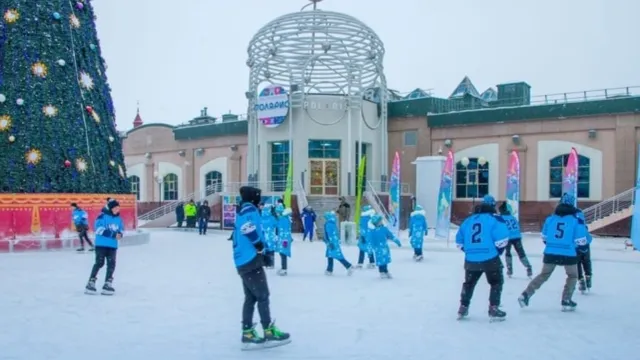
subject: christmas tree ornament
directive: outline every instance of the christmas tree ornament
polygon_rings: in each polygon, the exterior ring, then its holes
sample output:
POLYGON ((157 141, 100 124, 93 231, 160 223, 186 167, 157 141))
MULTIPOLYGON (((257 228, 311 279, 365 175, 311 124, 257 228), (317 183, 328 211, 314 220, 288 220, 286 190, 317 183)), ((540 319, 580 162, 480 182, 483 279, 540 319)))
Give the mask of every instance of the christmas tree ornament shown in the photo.
POLYGON ((61 18, 61 17, 60 13, 56 12, 55 11, 52 15, 55 20, 60 20, 61 18))
POLYGON ((22 98, 18 98, 16 101, 16 103, 19 107, 20 106, 24 105, 24 101, 25 102, 22 98))
POLYGON ((9 141, 9 142, 13 143, 15 140, 15 136, 11 135, 10 135, 8 139, 9 141))
POLYGON ((11 24, 15 23, 16 22, 20 19, 20 15, 18 11, 14 9, 8 9, 4 14, 4 19, 6 23, 11 24))
POLYGON ((67 160, 64 161, 64 165, 67 169, 68 168, 71 166, 71 161, 67 160))
POLYGON ((79 10, 83 10, 84 8, 84 4, 82 2, 78 1, 76 4, 76 6, 79 10))
POLYGON ((5 95, 0 93, 0 103, 4 103, 6 101, 6 97, 5 95))
POLYGON ((85 109, 87 112, 87 113, 91 114, 93 112, 93 108, 90 106, 86 106, 85 109))
POLYGON ((95 51, 96 50, 96 46, 94 44, 90 44, 89 46, 91 50, 95 51))
POLYGON ((91 76, 87 73, 83 71, 80 72, 79 80, 80 84, 84 89, 88 90, 92 90, 94 87, 94 81, 91 76))
POLYGON ((28 164, 35 165, 37 165, 41 160, 42 156, 41 152, 37 149, 31 149, 25 154, 25 158, 28 164))
POLYGON ((86 161, 82 158, 78 158, 76 161, 76 169, 80 172, 84 172, 87 170, 88 166, 86 161))
POLYGON ((70 25, 75 29, 76 29, 80 28, 81 24, 79 19, 74 15, 76 14, 72 14, 70 17, 70 25))
POLYGON ((97 112, 96 111, 92 111, 91 115, 96 123, 100 123, 101 119, 97 112))
POLYGON ((119 175, 123 178, 125 177, 125 173, 123 167, 120 165, 118 165, 119 175))
POLYGON ((66 65, 66 61, 62 59, 59 59, 57 62, 59 66, 64 66, 66 65))
POLYGON ((51 105, 47 105, 43 107, 43 112, 45 116, 50 117, 54 117, 58 114, 58 110, 55 106, 51 105))
POLYGON ((116 161, 110 160, 109 163, 111 166, 115 166, 116 165, 115 162, 116 161))
POLYGON ((34 76, 41 77, 39 78, 44 78, 48 75, 48 70, 47 66, 43 63, 39 61, 38 61, 31 66, 31 70, 34 76))
POLYGON ((114 142, 115 140, 116 139, 112 136, 109 136, 108 138, 110 142, 114 142))
POLYGON ((12 120, 10 116, 8 115, 4 115, 0 116, 0 131, 7 131, 11 126, 12 120))

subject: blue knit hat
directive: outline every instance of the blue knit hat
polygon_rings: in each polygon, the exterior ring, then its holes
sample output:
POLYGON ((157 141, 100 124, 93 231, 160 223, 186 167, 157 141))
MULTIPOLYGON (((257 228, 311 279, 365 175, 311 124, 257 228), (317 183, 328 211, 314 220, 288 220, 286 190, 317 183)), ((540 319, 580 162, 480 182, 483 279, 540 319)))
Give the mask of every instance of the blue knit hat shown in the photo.
POLYGON ((484 196, 483 200, 483 204, 486 204, 491 206, 495 206, 496 204, 495 198, 491 195, 488 194, 484 196))
POLYGON ((560 204, 570 205, 571 206, 575 206, 576 202, 576 200, 574 196, 568 193, 564 193, 561 198, 560 200, 560 204))

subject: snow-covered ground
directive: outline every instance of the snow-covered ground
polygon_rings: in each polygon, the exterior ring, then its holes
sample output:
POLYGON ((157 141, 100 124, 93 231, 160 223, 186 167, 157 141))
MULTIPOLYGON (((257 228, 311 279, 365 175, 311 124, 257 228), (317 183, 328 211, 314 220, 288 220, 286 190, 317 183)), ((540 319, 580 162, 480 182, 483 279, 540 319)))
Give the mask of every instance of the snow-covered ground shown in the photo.
MULTIPOLYGON (((255 352, 239 352, 240 316, 243 294, 240 281, 234 270, 227 233, 213 232, 207 236, 175 231, 156 231, 149 245, 122 248, 119 252, 115 283, 117 294, 112 297, 83 295, 83 290, 93 259, 90 254, 80 255, 70 252, 6 254, 0 256, 0 359, 32 360, 37 359, 148 360, 319 359, 381 360, 398 359, 520 359, 580 359, 631 359, 640 356, 640 343, 633 338, 640 329, 640 292, 636 279, 640 266, 640 253, 624 250, 622 239, 597 239, 593 245, 594 287, 590 295, 574 295, 579 309, 574 313, 561 313, 560 296, 565 273, 560 268, 532 299, 531 307, 521 310, 515 300, 527 283, 522 266, 515 260, 516 278, 506 280, 503 296, 503 308, 509 314, 506 323, 488 323, 487 314, 488 285, 482 279, 474 296, 469 320, 461 322, 455 320, 463 272, 461 253, 441 242, 427 241, 425 262, 413 263, 408 247, 398 249, 393 245, 392 280, 380 280, 376 270, 362 270, 349 277, 338 263, 333 278, 322 275, 326 264, 323 244, 294 242, 289 277, 279 277, 270 272, 272 312, 280 327, 292 333, 293 342, 288 346, 255 352)), ((540 267, 542 247, 536 235, 526 235, 525 246, 537 271, 540 267)), ((356 262, 357 248, 347 247, 345 252, 350 261, 356 262)))

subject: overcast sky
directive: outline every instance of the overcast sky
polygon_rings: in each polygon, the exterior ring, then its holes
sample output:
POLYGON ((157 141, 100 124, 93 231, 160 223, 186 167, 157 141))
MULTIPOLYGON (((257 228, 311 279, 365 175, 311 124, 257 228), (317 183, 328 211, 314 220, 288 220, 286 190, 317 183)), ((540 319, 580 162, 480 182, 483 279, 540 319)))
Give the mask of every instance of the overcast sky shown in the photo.
MULTIPOLYGON (((535 95, 640 85, 640 20, 640 1, 636 0, 392 0, 323 0, 319 8, 347 13, 361 20, 378 33, 386 48, 384 65, 390 87, 406 93, 417 87, 432 90, 436 96, 448 97, 465 74, 469 76, 480 92, 495 84, 514 81, 528 81, 535 95)), ((298 11, 308 0, 180 0, 93 0, 102 50, 108 66, 107 74, 116 106, 118 129, 130 129, 139 100, 144 123, 183 123, 198 115, 202 107, 207 106, 211 115, 218 116, 226 112, 245 113, 248 70, 245 64, 247 45, 254 33, 269 21, 283 14, 298 11)))

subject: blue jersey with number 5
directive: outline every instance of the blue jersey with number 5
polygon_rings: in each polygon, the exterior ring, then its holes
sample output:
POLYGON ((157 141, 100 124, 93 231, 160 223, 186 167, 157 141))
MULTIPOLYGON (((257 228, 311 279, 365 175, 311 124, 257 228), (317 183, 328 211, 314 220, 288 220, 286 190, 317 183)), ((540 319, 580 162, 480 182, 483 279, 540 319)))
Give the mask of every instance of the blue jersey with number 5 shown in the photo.
POLYGON ((461 225, 456 236, 456 245, 465 252, 465 260, 468 262, 484 262, 499 256, 498 249, 506 246, 509 239, 509 231, 504 220, 500 216, 487 213, 482 213, 469 216, 461 225))
POLYGON ((501 215, 504 220, 509 232, 509 240, 512 240, 521 239, 521 234, 518 220, 512 215, 501 215))
POLYGON ((572 257, 576 257, 576 247, 588 244, 586 227, 584 221, 574 215, 561 216, 554 214, 548 217, 544 223, 541 235, 546 244, 544 254, 551 255, 556 255, 572 257))

